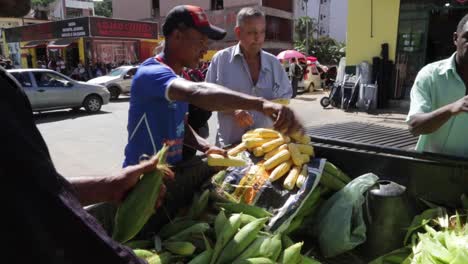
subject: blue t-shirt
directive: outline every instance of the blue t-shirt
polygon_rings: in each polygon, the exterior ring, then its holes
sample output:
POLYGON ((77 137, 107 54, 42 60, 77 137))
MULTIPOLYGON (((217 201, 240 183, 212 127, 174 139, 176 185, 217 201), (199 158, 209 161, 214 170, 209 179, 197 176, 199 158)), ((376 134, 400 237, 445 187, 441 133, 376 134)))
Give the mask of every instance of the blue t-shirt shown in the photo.
POLYGON ((174 164, 182 159, 182 153, 186 115, 188 111, 188 103, 176 101, 169 101, 167 97, 167 91, 169 86, 175 79, 180 78, 173 70, 166 65, 153 58, 149 58, 140 65, 132 81, 127 130, 128 130, 128 141, 125 151, 125 158, 123 166, 138 164, 141 155, 146 154, 150 156, 156 153, 162 146, 165 143, 171 146, 168 153, 167 160, 169 164, 174 164))

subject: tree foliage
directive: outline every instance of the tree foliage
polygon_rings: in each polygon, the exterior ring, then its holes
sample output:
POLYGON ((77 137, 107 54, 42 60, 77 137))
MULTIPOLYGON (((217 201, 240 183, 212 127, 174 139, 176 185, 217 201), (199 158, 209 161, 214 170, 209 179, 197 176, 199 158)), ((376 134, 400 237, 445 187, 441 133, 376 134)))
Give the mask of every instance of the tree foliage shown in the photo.
POLYGON ((45 7, 49 5, 51 3, 55 2, 55 0, 31 0, 31 4, 33 7, 36 6, 40 6, 45 7))
POLYGON ((95 2, 95 15, 100 16, 108 17, 112 17, 112 0, 104 0, 100 2, 95 2))

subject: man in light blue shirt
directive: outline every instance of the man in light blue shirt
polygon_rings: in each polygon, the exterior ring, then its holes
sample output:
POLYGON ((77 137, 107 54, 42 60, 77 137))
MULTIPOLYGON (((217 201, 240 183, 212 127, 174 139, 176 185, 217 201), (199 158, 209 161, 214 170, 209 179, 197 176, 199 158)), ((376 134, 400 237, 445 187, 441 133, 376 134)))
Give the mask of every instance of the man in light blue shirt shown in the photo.
POLYGON ((454 35, 454 43, 456 47, 456 52, 450 58, 432 63, 426 66, 419 72, 417 76, 411 92, 411 105, 407 120, 411 132, 416 135, 420 135, 416 150, 423 152, 431 152, 440 153, 462 157, 468 157, 468 90, 467 86, 468 82, 468 14, 460 22, 454 35))
MULTIPOLYGON (((269 53, 261 50, 265 39, 265 32, 266 24, 264 12, 251 7, 247 7, 240 10, 237 16, 237 21, 235 33, 239 41, 237 45, 227 48, 216 53, 213 58, 206 76, 206 82, 215 83, 229 88, 235 91, 264 98, 268 100, 280 99, 287 99, 291 98, 292 92, 291 85, 284 69, 276 57, 269 53)), ((237 110, 233 112, 218 112, 218 128, 216 141, 218 146, 224 146, 241 141, 241 137, 247 130, 260 127, 272 127, 272 122, 268 117, 261 113, 252 111, 237 110)))

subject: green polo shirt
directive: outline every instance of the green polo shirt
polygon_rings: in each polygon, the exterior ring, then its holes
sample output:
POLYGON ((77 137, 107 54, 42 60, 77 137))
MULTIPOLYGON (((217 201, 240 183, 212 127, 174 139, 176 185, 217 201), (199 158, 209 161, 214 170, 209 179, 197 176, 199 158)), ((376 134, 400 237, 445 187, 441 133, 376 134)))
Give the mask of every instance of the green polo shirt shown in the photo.
MULTIPOLYGON (((455 53, 450 58, 436 62, 430 64, 421 69, 417 76, 411 91, 411 101, 410 110, 407 118, 407 122, 412 115, 420 113, 428 113, 454 102, 464 97, 466 93, 466 88, 464 83, 456 71, 455 60, 455 53)), ((430 134, 420 136, 416 148, 417 151, 424 152, 432 152, 464 157, 468 157, 468 113, 462 113, 451 118, 441 127, 436 131, 430 134)))

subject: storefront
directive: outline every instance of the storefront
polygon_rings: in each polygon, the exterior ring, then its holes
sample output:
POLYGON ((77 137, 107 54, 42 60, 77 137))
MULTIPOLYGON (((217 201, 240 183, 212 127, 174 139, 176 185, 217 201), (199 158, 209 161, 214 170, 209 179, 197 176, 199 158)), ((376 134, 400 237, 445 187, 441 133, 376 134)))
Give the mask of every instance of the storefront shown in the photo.
POLYGON ((381 57, 382 43, 388 43, 389 60, 393 65, 387 97, 389 99, 408 99, 410 91, 417 73, 426 64, 449 57, 455 50, 453 43, 453 34, 456 30, 457 24, 464 15, 468 13, 468 0, 387 0, 383 1, 371 0, 349 0, 346 57, 347 73, 355 73, 357 65, 364 61, 372 63, 374 57, 381 57))
POLYGON ((51 61, 56 61, 62 58, 65 62, 68 71, 81 63, 86 65, 100 63, 106 65, 135 64, 140 62, 151 56, 154 52, 155 47, 159 44, 157 23, 111 19, 98 17, 84 17, 72 19, 13 28, 5 29, 5 40, 11 57, 17 58, 16 65, 24 68, 31 67, 39 67, 38 62, 46 64, 51 61))

